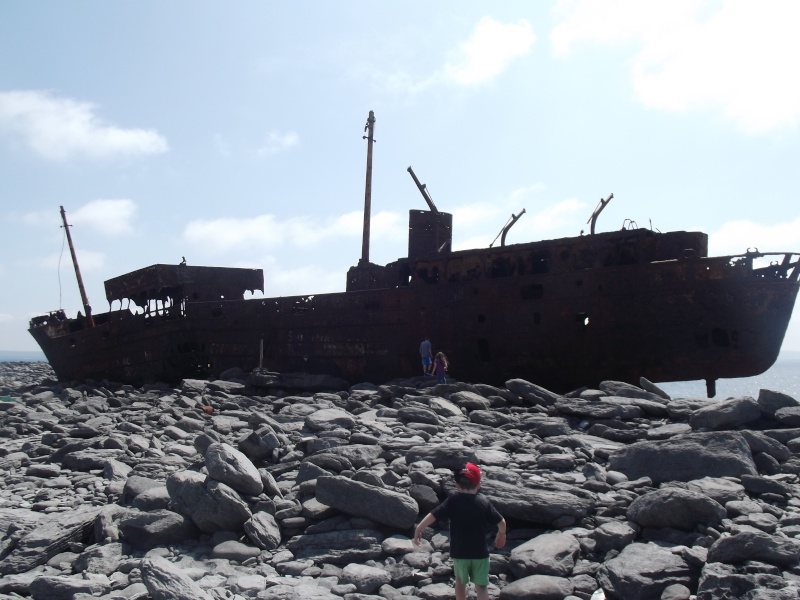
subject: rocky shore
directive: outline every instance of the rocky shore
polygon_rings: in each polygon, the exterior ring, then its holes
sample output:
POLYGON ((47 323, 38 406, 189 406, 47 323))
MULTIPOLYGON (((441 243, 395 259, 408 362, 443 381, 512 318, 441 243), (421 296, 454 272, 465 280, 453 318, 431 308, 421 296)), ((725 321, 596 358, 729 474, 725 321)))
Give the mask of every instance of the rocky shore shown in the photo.
POLYGON ((492 552, 490 597, 501 600, 797 599, 800 595, 800 402, 777 391, 761 390, 758 397, 673 399, 645 380, 641 388, 612 381, 562 397, 523 379, 509 380, 503 388, 464 382, 440 384, 423 377, 377 385, 364 383, 344 389, 334 380, 297 374, 286 378, 231 371, 218 380, 184 380, 178 388, 155 384, 138 388, 106 382, 59 385, 46 363, 0 363, 0 598, 139 600, 373 600, 437 600, 454 597, 447 527, 426 530, 422 547, 412 545, 413 526, 453 490, 452 469, 470 459, 484 470, 483 489, 510 525, 507 547, 492 552))

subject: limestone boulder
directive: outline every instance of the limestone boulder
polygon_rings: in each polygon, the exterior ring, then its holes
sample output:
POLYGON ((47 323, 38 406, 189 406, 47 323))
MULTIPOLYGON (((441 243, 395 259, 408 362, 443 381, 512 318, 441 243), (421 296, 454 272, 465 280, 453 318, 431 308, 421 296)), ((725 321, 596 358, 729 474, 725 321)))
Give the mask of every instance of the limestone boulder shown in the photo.
POLYGON ((167 479, 167 488, 171 499, 177 511, 189 517, 201 531, 208 533, 219 531, 241 531, 244 523, 251 517, 250 511, 237 492, 223 483, 205 477, 199 473, 191 471, 182 471, 171 474, 167 479))
POLYGON ((693 589, 699 575, 699 569, 694 569, 681 557, 673 553, 667 548, 651 543, 634 543, 627 546, 614 558, 603 563, 597 573, 597 581, 609 597, 642 600, 660 600, 662 593, 667 586, 678 583, 693 589))
POLYGON ((762 531, 748 531, 736 532, 729 536, 724 536, 715 541, 708 552, 708 561, 735 564, 750 560, 759 561, 779 566, 786 567, 797 564, 800 559, 800 544, 796 540, 774 536, 762 531))
POLYGON ((549 575, 563 577, 571 575, 577 559, 580 553, 580 545, 575 537, 569 534, 553 533, 547 533, 538 536, 513 549, 510 554, 509 567, 514 576, 519 579, 531 575, 549 575))
POLYGON ((292 552, 297 560, 312 559, 320 564, 326 562, 337 565, 345 565, 351 563, 365 563, 369 560, 374 560, 380 557, 382 552, 382 543, 385 536, 377 530, 361 529, 349 529, 345 530, 303 534, 293 537, 286 544, 286 548, 292 552))
POLYGON ((210 477, 224 484, 245 495, 255 496, 263 492, 263 485, 259 471, 247 456, 227 443, 212 443, 205 452, 205 463, 210 477))
POLYGON ((69 548, 70 544, 88 541, 93 531, 95 519, 101 509, 97 507, 79 507, 78 509, 62 514, 55 513, 36 522, 35 526, 28 531, 19 533, 19 538, 0 562, 0 575, 22 573, 45 563, 57 554, 69 548))
POLYGON ((699 492, 675 487, 666 487, 643 494, 632 501, 627 511, 627 518, 642 527, 659 528, 671 528, 686 531, 692 531, 698 524, 711 525, 718 525, 727 515, 725 508, 719 503, 711 498, 699 492))
POLYGON ((692 414, 689 421, 692 429, 699 431, 731 430, 757 420, 761 417, 761 410, 756 400, 750 397, 733 398, 699 409, 692 414))
POLYGON ((537 574, 518 579, 510 583, 501 590, 498 600, 562 600, 571 596, 574 590, 574 586, 570 579, 556 576, 537 574))
POLYGON ((409 496, 386 488, 371 485, 339 476, 322 476, 317 478, 316 491, 316 499, 323 504, 350 515, 368 518, 378 523, 401 529, 408 529, 413 527, 419 515, 419 507, 416 501, 409 496))
POLYGON ((213 600, 213 596, 204 590, 189 577, 175 564, 164 558, 155 556, 143 559, 141 565, 141 574, 142 580, 153 600, 213 600))
POLYGON ((282 538, 280 528, 273 515, 266 512, 258 512, 245 522, 243 526, 245 533, 252 542, 262 549, 273 550, 279 546, 282 538))
POLYGON ((705 432, 678 436, 665 440, 641 441, 619 449, 611 454, 609 458, 610 469, 621 472, 631 479, 649 477, 655 483, 670 481, 689 481, 705 477, 740 477, 744 474, 755 475, 757 472, 750 448, 743 436, 737 432, 705 432))
POLYGON ((562 398, 556 401, 554 406, 560 413, 577 417, 591 419, 611 419, 628 420, 642 417, 645 412, 630 399, 617 397, 606 397, 598 399, 572 398, 562 398))
POLYGON ((133 510, 127 511, 119 516, 118 527, 123 539, 134 548, 141 550, 149 550, 155 547, 176 544, 197 536, 199 532, 189 517, 169 510, 161 509, 162 510, 147 511, 133 510))
POLYGON ((748 573, 734 566, 717 562, 712 562, 704 565, 698 584, 696 596, 697 600, 709 600, 749 598, 768 600, 797 600, 797 587, 779 575, 761 572, 748 573))
POLYGON ((340 579, 343 584, 352 584, 356 586, 358 593, 363 594, 373 594, 377 592, 381 586, 391 582, 392 577, 386 570, 373 566, 351 563, 343 567, 340 579))
POLYGON ((340 428, 351 430, 355 424, 355 418, 347 411, 337 408, 325 408, 312 413, 307 416, 305 420, 305 425, 310 429, 314 431, 325 431, 340 428))
POLYGON ((781 408, 794 407, 800 407, 800 403, 796 399, 789 395, 781 392, 767 389, 761 389, 758 396, 757 403, 763 414, 769 418, 774 418, 775 412, 781 408))
POLYGON ((264 424, 256 430, 248 433, 239 440, 237 445, 239 450, 250 459, 258 460, 267 458, 273 455, 274 451, 289 443, 285 435, 278 435, 271 426, 264 424))
POLYGON ((592 495, 581 494, 579 489, 550 489, 526 487, 486 478, 482 484, 482 492, 487 495, 501 514, 505 517, 518 519, 532 523, 543 524, 551 524, 558 519, 566 516, 577 520, 590 515, 595 505, 592 495))
POLYGON ((534 383, 521 379, 512 379, 505 382, 505 385, 508 390, 517 394, 527 402, 534 405, 551 406, 562 397, 534 383))

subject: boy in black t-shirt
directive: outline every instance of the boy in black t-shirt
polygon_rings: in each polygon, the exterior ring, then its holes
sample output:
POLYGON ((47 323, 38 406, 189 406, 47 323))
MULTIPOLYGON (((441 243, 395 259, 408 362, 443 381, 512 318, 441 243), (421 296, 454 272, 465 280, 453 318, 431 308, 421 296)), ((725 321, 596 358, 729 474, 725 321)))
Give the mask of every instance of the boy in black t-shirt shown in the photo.
POLYGON ((455 480, 458 493, 449 497, 424 517, 415 530, 414 543, 420 545, 423 530, 438 519, 450 519, 450 554, 454 564, 456 600, 466 600, 467 585, 470 580, 474 583, 478 600, 488 600, 489 552, 486 537, 488 526, 497 524, 498 530, 495 539, 495 546, 499 549, 505 546, 506 538, 506 522, 486 496, 479 494, 481 475, 480 467, 468 462, 465 467, 456 471, 455 480))

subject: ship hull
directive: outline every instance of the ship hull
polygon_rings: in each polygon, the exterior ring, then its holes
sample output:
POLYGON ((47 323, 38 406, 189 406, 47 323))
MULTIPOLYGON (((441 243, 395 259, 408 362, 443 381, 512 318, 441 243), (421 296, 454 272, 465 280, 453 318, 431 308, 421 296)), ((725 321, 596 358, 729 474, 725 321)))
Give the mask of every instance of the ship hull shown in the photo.
POLYGON ((185 377, 213 377, 234 366, 248 371, 260 365, 272 371, 325 373, 355 383, 365 381, 379 383, 422 374, 418 346, 426 335, 449 359, 453 378, 500 385, 511 378, 522 378, 561 392, 611 379, 637 383, 642 376, 657 382, 754 376, 768 369, 777 358, 798 291, 797 280, 756 276, 752 270, 732 267, 730 257, 686 259, 461 282, 446 282, 308 296, 191 302, 179 316, 134 314, 124 309, 95 316, 95 327, 76 327, 75 321, 30 328, 60 380, 106 379, 137 384, 156 381, 174 383, 185 377))

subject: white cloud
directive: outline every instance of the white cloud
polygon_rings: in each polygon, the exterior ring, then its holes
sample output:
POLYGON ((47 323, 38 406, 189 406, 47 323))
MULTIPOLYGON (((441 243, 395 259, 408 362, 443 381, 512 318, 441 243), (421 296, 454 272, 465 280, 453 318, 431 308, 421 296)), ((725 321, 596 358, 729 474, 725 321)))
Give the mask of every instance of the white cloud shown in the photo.
POLYGON ((479 202, 460 206, 453 210, 453 217, 459 229, 469 229, 477 226, 483 229, 489 222, 496 222, 500 228, 512 214, 518 214, 523 208, 527 210, 533 207, 532 203, 536 201, 535 195, 544 190, 544 184, 537 183, 526 187, 513 190, 507 197, 487 202, 479 202))
MULTIPOLYGON (((70 254, 68 250, 64 249, 62 253, 54 253, 36 260, 35 262, 36 266, 48 269, 61 269, 63 274, 74 276, 74 268, 70 254)), ((81 249, 78 258, 81 272, 83 274, 101 269, 105 264, 106 258, 105 254, 89 250, 81 249)))
POLYGON ((465 249, 473 247, 487 247, 498 235, 495 245, 500 243, 499 235, 503 228, 515 214, 519 218, 509 231, 507 243, 513 243, 512 238, 518 242, 536 240, 554 236, 578 234, 580 225, 576 226, 575 214, 585 209, 585 204, 575 199, 567 199, 556 203, 542 198, 541 193, 545 188, 544 184, 539 183, 514 190, 505 197, 489 202, 483 202, 460 206, 453 211, 454 228, 457 234, 454 243, 454 249, 465 249))
POLYGON ((729 0, 721 3, 708 0, 676 0, 672 2, 653 3, 636 0, 579 0, 559 3, 555 13, 562 21, 553 29, 551 40, 555 54, 565 56, 580 42, 606 44, 635 43, 639 49, 631 64, 632 85, 637 97, 645 106, 672 111, 701 110, 718 110, 746 133, 760 133, 796 125, 800 118, 800 41, 795 29, 800 17, 800 4, 792 0, 773 0, 757 3, 740 0, 729 0))
MULTIPOLYGON (((191 248, 188 252, 202 263, 205 256, 213 256, 217 261, 222 256, 278 249, 284 252, 302 253, 300 262, 317 264, 323 259, 313 253, 320 247, 333 247, 342 240, 361 240, 363 228, 363 215, 359 210, 329 218, 300 217, 282 220, 270 213, 248 218, 225 218, 193 221, 187 224, 182 235, 182 242, 191 248)), ((577 233, 584 220, 575 221, 575 214, 585 209, 585 204, 573 199, 547 204, 538 195, 544 186, 537 184, 516 190, 492 203, 479 203, 461 206, 453 210, 455 235, 454 249, 487 247, 513 214, 518 215, 524 207, 527 211, 511 229, 508 244, 577 233)), ((406 254, 408 230, 406 214, 383 211, 371 215, 370 234, 370 261, 383 264, 406 254)), ((279 280, 302 282, 308 272, 301 270, 283 270, 279 280)), ((344 275, 338 275, 330 279, 340 290, 344 275)), ((309 288, 296 286, 289 293, 300 293, 309 288)), ((316 292, 322 289, 317 286, 311 286, 316 292)))
POLYGON ((264 247, 272 247, 284 244, 286 237, 285 228, 278 223, 273 215, 261 215, 250 219, 224 218, 209 220, 197 220, 189 222, 182 235, 185 242, 213 251, 228 251, 238 248, 245 248, 249 246, 264 247))
POLYGON ((498 241, 493 243, 495 232, 486 231, 482 234, 477 234, 466 237, 458 236, 453 242, 453 250, 456 251, 483 248, 488 248, 492 244, 495 246, 499 246, 499 237, 498 241))
MULTIPOLYGON (((371 80, 376 89, 395 94, 419 94, 445 82, 449 82, 462 86, 471 86, 489 82, 505 71, 513 60, 529 54, 536 39, 529 22, 523 19, 516 23, 504 24, 487 16, 480 19, 467 39, 448 52, 443 65, 424 76, 415 74, 416 69, 408 69, 400 67, 388 72, 380 68, 369 65, 361 64, 356 68, 351 68, 358 77, 365 77, 371 80)), ((398 51, 389 58, 384 57, 384 63, 397 59, 398 51)), ((427 64, 428 56, 422 64, 427 64)))
MULTIPOLYGON (((321 220, 305 217, 290 218, 282 221, 270 214, 259 215, 251 218, 227 218, 191 221, 185 228, 182 236, 184 241, 208 252, 228 252, 241 249, 286 247, 305 248, 314 247, 325 241, 337 238, 350 238, 362 235, 363 216, 361 212, 355 211, 331 219, 321 220)), ((395 213, 379 212, 371 216, 371 236, 390 238, 405 236, 407 229, 400 225, 401 217, 395 213)))
POLYGON ((437 84, 441 81, 441 74, 437 71, 428 77, 423 79, 417 79, 404 72, 398 72, 387 75, 377 72, 372 73, 371 76, 376 82, 378 88, 393 93, 418 94, 428 89, 437 84))
POLYGON ((484 83, 493 79, 506 70, 513 60, 529 53, 536 39, 529 22, 524 19, 515 24, 504 24, 489 17, 483 17, 477 24, 469 39, 462 43, 445 65, 445 73, 452 80, 461 85, 472 85, 484 83))
POLYGON ((28 146, 43 158, 60 161, 76 158, 104 159, 165 153, 169 149, 166 139, 154 130, 136 129, 125 129, 105 123, 95 115, 96 106, 90 103, 55 97, 52 93, 37 91, 18 90, 0 93, 0 130, 5 130, 18 134, 28 146))
POLYGON ((796 251, 800 246, 800 218, 793 221, 769 225, 765 225, 746 220, 733 221, 725 223, 715 232, 709 234, 709 255, 724 255, 741 254, 750 249, 757 249, 763 252, 781 252, 796 251))
POLYGON ((269 256, 262 259, 265 275, 265 297, 317 294, 342 291, 345 287, 346 281, 346 273, 313 266, 287 269, 282 267, 274 257, 269 256))
POLYGON ((131 222, 137 210, 136 203, 128 199, 100 199, 91 201, 68 216, 68 222, 75 225, 84 224, 96 231, 105 235, 113 236, 132 233, 133 229, 131 222))
POLYGON ((499 222, 500 216, 507 216, 507 207, 505 203, 501 205, 496 203, 484 202, 480 202, 459 206, 452 210, 454 225, 459 230, 469 230, 477 226, 484 227, 489 223, 495 221, 499 222))
POLYGON ((516 189, 511 192, 510 197, 512 201, 516 201, 520 200, 523 201, 530 195, 539 193, 546 189, 546 185, 540 182, 525 187, 516 189))
POLYGON ((262 146, 256 150, 258 158, 268 158, 295 146, 299 145, 299 135, 292 131, 284 133, 273 131, 268 134, 266 139, 262 146))
MULTIPOLYGON (((333 235, 338 235, 348 237, 356 236, 361 234, 363 230, 363 212, 359 211, 351 211, 333 219, 328 225, 322 225, 318 231, 322 237, 329 237, 333 235)), ((371 216, 371 226, 376 225, 378 221, 384 220, 383 213, 379 213, 371 216)), ((307 244, 309 240, 307 236, 303 243, 307 244)))
POLYGON ((0 323, 5 323, 14 321, 14 317, 12 315, 5 313, 0 313, 0 323))
MULTIPOLYGON (((506 244, 517 243, 577 235, 585 225, 583 212, 586 207, 585 203, 574 199, 567 199, 537 210, 537 206, 528 201, 526 212, 512 227, 507 234, 506 244)), ((497 232, 498 234, 507 221, 504 220, 497 232)), ((498 236, 495 247, 501 242, 498 236)), ((517 210, 513 213, 519 215, 521 211, 517 210)))
MULTIPOLYGON (((138 207, 134 201, 127 199, 99 199, 91 201, 75 210, 66 210, 67 220, 70 226, 78 226, 87 228, 104 235, 114 236, 132 233, 133 229, 132 222, 138 207)), ((12 218, 28 226, 33 226, 55 231, 57 227, 62 227, 63 223, 58 210, 54 206, 50 209, 29 212, 12 218)))
POLYGON ((558 23, 551 32, 550 39, 555 55, 564 57, 570 54, 574 45, 586 42, 607 45, 617 45, 634 41, 666 37, 672 32, 679 32, 694 16, 697 10, 706 0, 674 0, 668 3, 644 2, 640 0, 560 0, 553 11, 558 23))
POLYGON ((571 218, 585 208, 585 203, 574 199, 568 199, 546 208, 530 216, 532 224, 536 231, 543 232, 551 232, 563 227, 568 221, 571 225, 575 220, 571 218))
MULTIPOLYGON (((371 219, 370 228, 371 236, 379 237, 384 240, 406 240, 408 236, 408 227, 407 216, 396 213, 386 211, 382 211, 372 215, 371 219)), ((363 223, 363 215, 359 213, 361 221, 356 234, 361 235, 363 223)))

